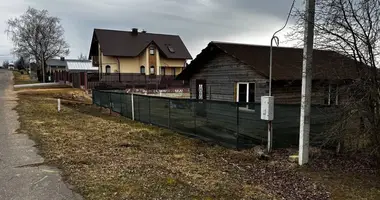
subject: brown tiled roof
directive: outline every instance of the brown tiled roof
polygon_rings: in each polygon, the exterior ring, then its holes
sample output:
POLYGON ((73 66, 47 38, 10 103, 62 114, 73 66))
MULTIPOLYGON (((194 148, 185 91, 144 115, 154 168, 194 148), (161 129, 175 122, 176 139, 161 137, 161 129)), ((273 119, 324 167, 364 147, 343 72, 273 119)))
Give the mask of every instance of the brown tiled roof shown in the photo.
MULTIPOLYGON (((210 42, 208 46, 194 59, 178 77, 178 79, 188 79, 201 68, 204 63, 212 59, 212 55, 215 55, 215 49, 217 49, 232 56, 240 61, 249 65, 259 73, 269 78, 269 66, 270 46, 265 46, 218 42, 210 42)), ((355 61, 340 54, 332 51, 318 50, 314 50, 313 53, 313 72, 312 70, 313 79, 318 80, 331 80, 356 79, 358 75, 355 65, 355 61)), ((303 49, 284 47, 273 47, 273 61, 272 76, 273 80, 300 80, 302 77, 302 63, 303 49)))
POLYGON ((95 40, 99 42, 102 51, 105 56, 135 57, 139 55, 148 45, 152 43, 156 44, 162 54, 168 58, 175 59, 192 59, 192 58, 189 52, 181 39, 178 35, 170 35, 147 33, 139 32, 135 35, 130 31, 104 30, 106 29, 94 29, 92 45, 91 44, 90 56, 97 56, 96 51, 97 53, 96 47, 97 48, 95 40), (170 52, 167 46, 171 46, 175 52, 170 52))

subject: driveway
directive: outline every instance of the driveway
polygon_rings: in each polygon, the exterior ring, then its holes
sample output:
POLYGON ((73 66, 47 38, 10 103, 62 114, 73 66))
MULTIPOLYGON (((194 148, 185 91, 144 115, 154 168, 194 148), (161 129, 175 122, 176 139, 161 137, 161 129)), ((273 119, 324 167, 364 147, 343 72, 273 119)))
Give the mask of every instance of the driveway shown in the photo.
POLYGON ((12 109, 17 105, 15 92, 13 92, 12 79, 12 73, 4 69, 0 69, 0 200, 73 200, 82 199, 79 195, 72 191, 68 185, 63 182, 58 169, 43 165, 44 159, 37 154, 37 149, 34 147, 35 143, 24 134, 17 134, 15 133, 19 126, 18 117, 17 113, 12 109))

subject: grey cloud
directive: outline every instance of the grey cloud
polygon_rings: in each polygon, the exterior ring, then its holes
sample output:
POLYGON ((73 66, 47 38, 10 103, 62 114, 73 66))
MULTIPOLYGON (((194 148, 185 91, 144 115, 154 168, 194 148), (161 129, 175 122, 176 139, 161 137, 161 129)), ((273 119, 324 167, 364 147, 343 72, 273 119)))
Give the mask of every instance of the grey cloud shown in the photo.
POLYGON ((38 9, 45 9, 49 10, 50 14, 60 17, 63 25, 66 31, 65 36, 71 47, 71 52, 70 56, 75 58, 81 53, 87 54, 89 49, 93 28, 104 28, 128 30, 133 27, 137 27, 151 32, 173 34, 179 34, 183 40, 194 58, 209 41, 214 40, 222 41, 231 38, 236 38, 241 42, 247 42, 247 35, 257 36, 261 38, 266 35, 271 35, 277 28, 283 24, 290 5, 293 0, 195 0, 191 1, 185 0, 112 0, 104 1, 82 0, 58 0, 54 1, 46 0, 26 0, 27 4, 38 9))

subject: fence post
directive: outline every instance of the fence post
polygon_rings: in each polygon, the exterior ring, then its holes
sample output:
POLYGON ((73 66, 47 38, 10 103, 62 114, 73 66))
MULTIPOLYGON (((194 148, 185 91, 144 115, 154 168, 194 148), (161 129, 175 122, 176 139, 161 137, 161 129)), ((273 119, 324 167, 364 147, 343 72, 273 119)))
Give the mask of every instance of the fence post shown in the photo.
POLYGON ((123 113, 123 107, 122 98, 122 94, 125 94, 123 93, 118 94, 120 95, 120 113, 123 117, 124 116, 123 113))
POLYGON ((132 115, 132 120, 134 121, 135 120, 134 111, 134 97, 132 92, 131 97, 131 107, 132 111, 131 109, 132 115))
POLYGON ((111 93, 110 92, 106 92, 108 93, 109 103, 110 114, 112 114, 112 102, 111 93))
POLYGON ((170 129, 170 125, 171 123, 170 124, 171 120, 171 99, 169 99, 168 108, 168 126, 170 129))
POLYGON ((239 103, 237 102, 235 103, 236 107, 236 111, 237 113, 236 120, 237 118, 236 125, 237 123, 236 128, 236 147, 238 151, 239 147, 239 111, 240 113, 239 107, 239 103))
POLYGON ((149 122, 151 125, 151 98, 152 97, 148 96, 148 101, 149 107, 148 105, 149 113, 149 122))
POLYGON ((95 97, 94 97, 96 92, 94 91, 96 90, 92 90, 92 104, 95 104, 95 100, 94 102, 95 97))
POLYGON ((193 104, 192 108, 193 108, 194 122, 194 126, 195 134, 197 134, 197 130, 196 119, 196 103, 198 102, 194 101, 192 102, 193 104))

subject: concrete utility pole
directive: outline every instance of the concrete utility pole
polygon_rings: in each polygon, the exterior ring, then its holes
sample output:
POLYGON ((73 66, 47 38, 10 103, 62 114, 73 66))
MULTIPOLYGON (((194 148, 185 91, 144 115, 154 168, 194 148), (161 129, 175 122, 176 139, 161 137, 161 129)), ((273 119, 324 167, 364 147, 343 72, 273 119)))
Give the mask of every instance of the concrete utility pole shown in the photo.
POLYGON ((312 64, 313 50, 314 28, 315 6, 315 0, 305 0, 305 8, 306 13, 305 18, 304 44, 303 58, 302 81, 301 107, 300 120, 300 126, 299 149, 299 158, 298 156, 299 165, 302 165, 308 163, 309 151, 309 144, 310 122, 311 96, 312 82, 312 64))

